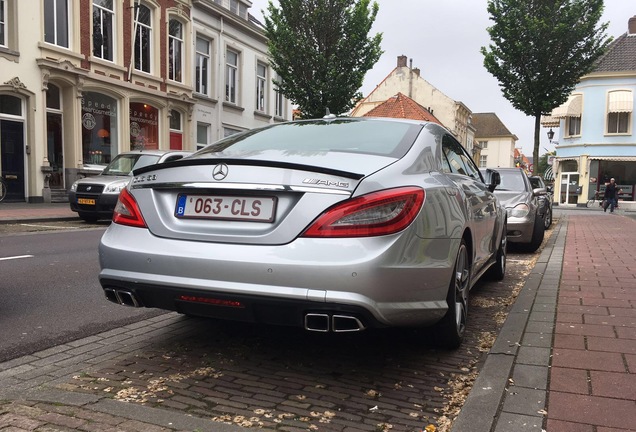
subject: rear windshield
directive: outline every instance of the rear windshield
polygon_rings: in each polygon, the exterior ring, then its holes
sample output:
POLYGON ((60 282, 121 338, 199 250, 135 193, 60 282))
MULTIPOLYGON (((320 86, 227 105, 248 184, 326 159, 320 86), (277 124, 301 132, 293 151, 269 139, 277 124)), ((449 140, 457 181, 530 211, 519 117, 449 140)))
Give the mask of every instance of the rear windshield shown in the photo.
POLYGON ((120 155, 113 159, 103 172, 102 175, 128 175, 131 171, 150 165, 156 164, 161 156, 146 154, 126 154, 124 155, 120 155))
POLYGON ((278 150, 296 154, 340 152, 382 155, 400 158, 407 152, 422 128, 422 125, 407 123, 384 121, 362 120, 355 121, 339 119, 340 120, 324 120, 291 122, 264 128, 256 129, 228 137, 201 150, 199 154, 223 153, 224 158, 267 150, 278 150))
POLYGON ((527 191, 526 183, 524 180, 525 175, 522 171, 518 170, 511 171, 505 170, 499 171, 501 179, 501 182, 499 186, 497 186, 496 190, 500 191, 504 190, 509 191, 527 191))

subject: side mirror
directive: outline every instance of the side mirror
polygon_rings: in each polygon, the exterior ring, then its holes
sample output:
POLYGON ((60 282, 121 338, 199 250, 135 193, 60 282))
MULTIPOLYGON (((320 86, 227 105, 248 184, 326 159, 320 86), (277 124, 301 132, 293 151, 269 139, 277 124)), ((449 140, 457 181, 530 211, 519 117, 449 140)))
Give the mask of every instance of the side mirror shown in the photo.
POLYGON ((490 169, 486 169, 485 172, 485 179, 487 187, 487 189, 491 192, 493 192, 498 185, 500 185, 501 181, 500 173, 498 171, 490 169))
POLYGON ((534 189, 533 190, 533 195, 536 196, 545 196, 547 192, 546 188, 536 188, 534 189))

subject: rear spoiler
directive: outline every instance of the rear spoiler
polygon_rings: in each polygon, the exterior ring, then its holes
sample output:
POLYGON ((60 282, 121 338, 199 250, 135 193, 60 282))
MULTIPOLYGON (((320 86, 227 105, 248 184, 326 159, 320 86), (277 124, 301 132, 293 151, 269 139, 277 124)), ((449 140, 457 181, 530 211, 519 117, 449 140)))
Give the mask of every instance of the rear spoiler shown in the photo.
POLYGON ((357 180, 361 179, 366 175, 357 173, 316 166, 303 164, 290 163, 277 161, 236 159, 226 158, 209 158, 204 159, 198 158, 184 158, 174 161, 166 162, 159 164, 151 165, 140 168, 133 171, 134 176, 149 172, 175 167, 194 166, 199 166, 203 165, 214 166, 221 163, 227 164, 229 166, 254 166, 280 168, 306 171, 337 176, 357 180))

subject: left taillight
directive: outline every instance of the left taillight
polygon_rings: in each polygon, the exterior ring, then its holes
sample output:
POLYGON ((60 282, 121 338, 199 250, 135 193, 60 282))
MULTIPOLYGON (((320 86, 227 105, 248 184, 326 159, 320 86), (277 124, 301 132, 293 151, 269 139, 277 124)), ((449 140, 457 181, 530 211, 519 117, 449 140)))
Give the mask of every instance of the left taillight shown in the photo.
POLYGON ((425 200, 425 191, 418 187, 403 187, 375 192, 348 200, 333 207, 324 213, 303 233, 301 237, 366 237, 392 234, 406 228, 417 216, 425 200))
POLYGON ((127 189, 123 189, 120 194, 113 214, 113 222, 118 224, 135 227, 146 228, 147 226, 141 212, 137 202, 127 189))

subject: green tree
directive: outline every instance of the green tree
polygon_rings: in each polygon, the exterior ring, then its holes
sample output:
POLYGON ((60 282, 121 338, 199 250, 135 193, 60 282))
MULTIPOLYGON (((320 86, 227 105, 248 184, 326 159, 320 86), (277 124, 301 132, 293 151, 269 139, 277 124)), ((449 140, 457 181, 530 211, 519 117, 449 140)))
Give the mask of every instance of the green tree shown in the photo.
POLYGON ((327 108, 333 113, 338 114, 349 111, 362 96, 359 91, 366 73, 379 59, 382 53, 380 46, 382 38, 381 32, 372 37, 368 36, 379 9, 375 1, 370 8, 370 0, 279 0, 279 7, 275 7, 270 0, 268 6, 268 13, 264 16, 270 63, 279 78, 273 81, 277 89, 293 103, 298 105, 302 118, 316 118, 324 116, 327 108))
POLYGON ((605 34, 607 23, 599 24, 603 9, 603 0, 488 0, 488 11, 494 25, 488 28, 492 43, 487 48, 482 46, 481 51, 484 56, 484 67, 498 80, 504 96, 517 109, 535 118, 533 160, 539 161, 540 117, 565 102, 581 77, 592 70, 595 63, 605 52, 611 40, 605 34))

